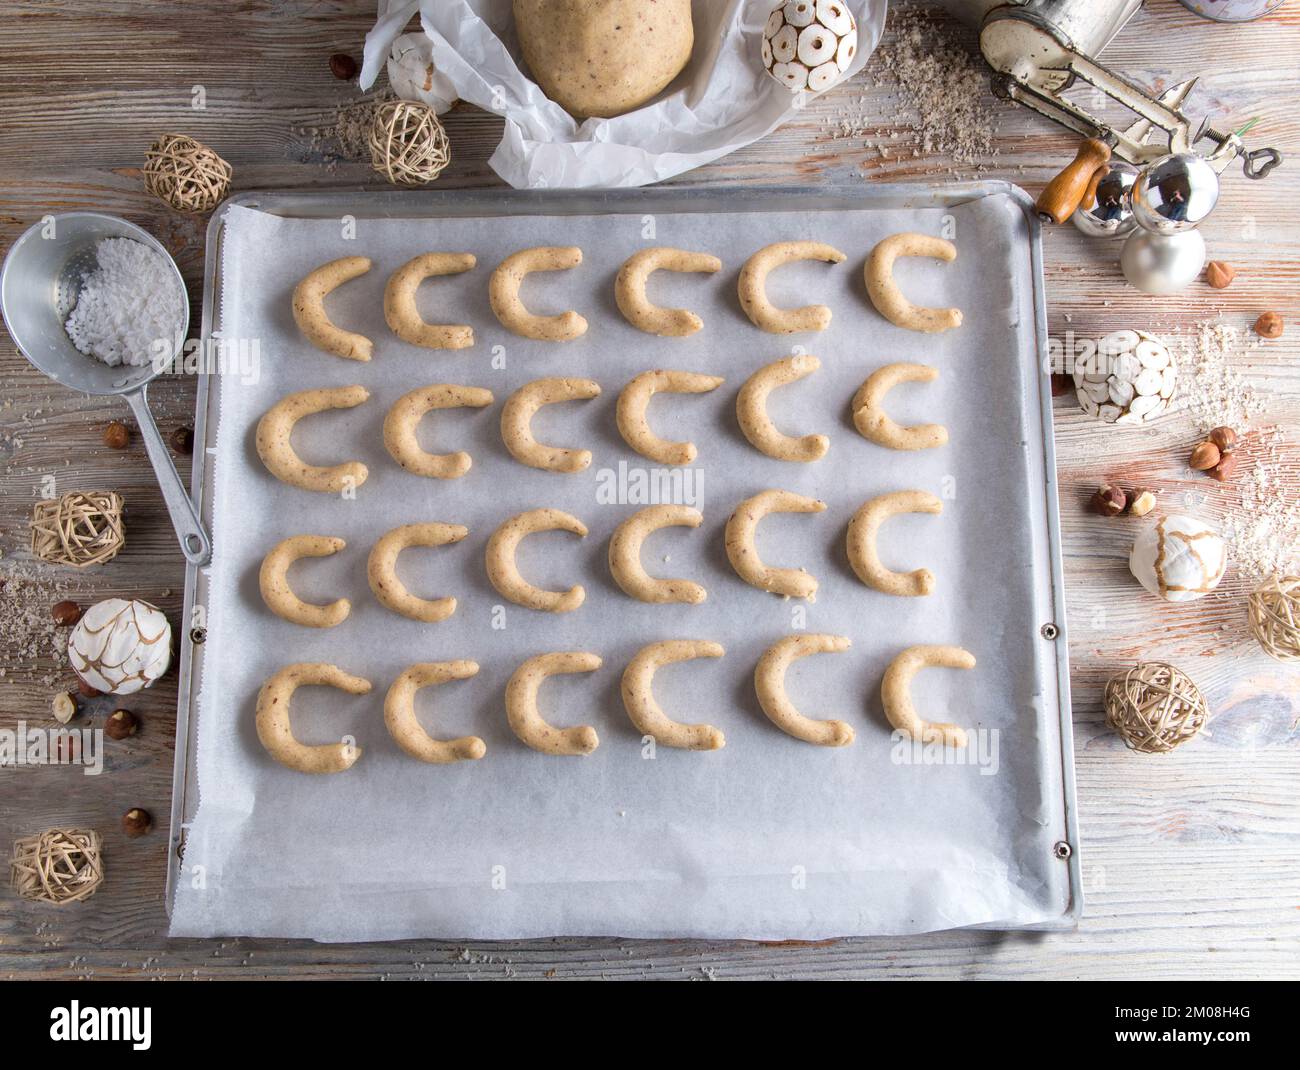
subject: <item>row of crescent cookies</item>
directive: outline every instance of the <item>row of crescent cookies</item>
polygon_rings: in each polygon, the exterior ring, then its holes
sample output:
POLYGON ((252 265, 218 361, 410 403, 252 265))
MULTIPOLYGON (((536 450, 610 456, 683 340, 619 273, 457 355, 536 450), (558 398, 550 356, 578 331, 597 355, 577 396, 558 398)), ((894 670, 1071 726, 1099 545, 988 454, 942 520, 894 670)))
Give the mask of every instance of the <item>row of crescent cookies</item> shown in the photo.
MULTIPOLYGON (((581 248, 550 246, 525 249, 510 255, 493 272, 489 286, 490 307, 502 325, 519 336, 558 343, 578 338, 587 332, 588 321, 574 309, 550 316, 529 312, 520 297, 520 288, 528 273, 575 268, 584 259, 581 248)), ((654 306, 646 296, 647 279, 655 271, 715 273, 723 266, 715 255, 654 246, 634 254, 621 266, 615 281, 615 297, 621 313, 635 328, 658 336, 683 337, 701 330, 704 321, 692 311, 654 306)), ((459 350, 474 345, 473 327, 462 324, 433 324, 422 319, 416 307, 416 290, 425 279, 471 271, 478 263, 473 253, 431 252, 413 258, 390 275, 385 289, 384 310, 388 325, 400 339, 422 348, 459 350)), ((956 246, 941 238, 910 232, 888 236, 875 245, 863 270, 870 301, 885 318, 898 326, 932 334, 960 326, 962 312, 953 308, 930 309, 910 303, 893 279, 893 264, 899 256, 923 256, 951 262, 956 256, 956 246)), ((789 309, 775 307, 766 297, 766 277, 775 268, 796 260, 845 261, 845 254, 828 244, 811 241, 786 241, 765 246, 748 259, 739 274, 739 302, 750 320, 765 332, 780 334, 823 330, 831 323, 832 311, 822 304, 789 309)), ((316 348, 343 358, 369 362, 373 351, 373 340, 334 324, 325 310, 325 297, 339 286, 370 271, 372 260, 354 255, 325 263, 302 279, 293 292, 293 314, 300 331, 316 348)))
MULTIPOLYGON (((294 663, 280 670, 263 685, 257 699, 256 726, 259 740, 272 758, 294 771, 317 774, 342 772, 354 765, 363 749, 352 742, 312 745, 301 742, 292 734, 290 703, 298 686, 327 685, 357 696, 371 691, 371 682, 327 663, 294 663)), ((726 653, 720 644, 702 640, 669 640, 649 644, 638 651, 625 668, 620 685, 625 712, 637 730, 660 745, 696 751, 713 751, 724 747, 723 731, 708 723, 688 724, 670 718, 656 701, 652 688, 654 675, 661 666, 703 657, 718 658, 726 653)), ((586 651, 557 651, 530 657, 510 676, 503 701, 509 725, 521 742, 541 753, 556 756, 589 756, 599 745, 598 733, 591 724, 559 728, 541 715, 537 696, 542 683, 552 675, 593 672, 603 665, 600 656, 586 651)), ((437 766, 484 757, 487 747, 477 735, 438 740, 419 723, 414 710, 415 695, 423 687, 471 678, 480 671, 477 662, 463 659, 415 664, 405 669, 388 689, 384 704, 384 722, 391 736, 408 756, 437 766)), ((840 720, 810 718, 798 710, 785 692, 785 672, 792 661, 814 653, 846 651, 851 642, 843 636, 798 633, 779 640, 762 655, 753 674, 759 704, 771 722, 796 740, 837 748, 854 742, 854 727, 840 720)), ((910 693, 912 678, 924 666, 972 668, 975 660, 960 648, 921 646, 906 649, 889 664, 880 689, 889 722, 918 741, 965 746, 966 734, 959 725, 924 722, 914 707, 910 693)))

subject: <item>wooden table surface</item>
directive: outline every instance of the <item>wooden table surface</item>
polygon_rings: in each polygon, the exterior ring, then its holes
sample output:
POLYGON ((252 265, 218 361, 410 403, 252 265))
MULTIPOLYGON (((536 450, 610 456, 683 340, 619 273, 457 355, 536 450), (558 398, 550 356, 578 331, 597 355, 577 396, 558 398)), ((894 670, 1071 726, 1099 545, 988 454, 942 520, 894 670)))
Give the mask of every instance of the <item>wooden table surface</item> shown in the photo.
MULTIPOLYGON (((1234 568, 1214 595, 1174 609, 1141 592, 1125 568, 1134 522, 1093 517, 1083 505, 1102 476, 1157 487, 1166 501, 1188 498, 1203 515, 1222 519, 1239 507, 1241 489, 1192 474, 1184 463, 1197 434, 1189 414, 1170 416, 1152 430, 1118 434, 1093 422, 1062 397, 1056 409, 1086 913, 1078 932, 1059 934, 942 933, 911 938, 834 940, 814 945, 555 939, 503 944, 438 941, 332 946, 301 941, 168 939, 163 895, 174 738, 175 672, 128 703, 144 722, 138 737, 109 746, 104 775, 86 778, 77 767, 33 766, 0 769, 0 844, 53 825, 91 826, 104 832, 108 881, 87 903, 56 909, 0 893, 0 977, 815 978, 1228 978, 1300 976, 1300 672, 1263 657, 1245 629, 1246 580, 1234 568), (1164 757, 1133 754, 1104 726, 1099 693, 1107 676, 1139 658, 1172 659, 1198 680, 1215 714, 1209 734, 1164 757), (151 810, 161 825, 144 839, 124 838, 118 817, 133 805, 151 810)), ((44 214, 85 208, 117 213, 150 229, 175 255, 199 308, 206 219, 176 215, 142 192, 139 169, 146 147, 161 131, 185 131, 214 146, 235 166, 235 189, 377 187, 362 162, 335 162, 311 127, 328 127, 357 89, 332 78, 326 60, 337 50, 359 54, 375 5, 364 1, 258 3, 14 0, 0 24, 0 250, 44 214)), ((1050 330, 1095 337, 1123 325, 1183 332, 1214 315, 1243 328, 1269 308, 1290 321, 1284 337, 1251 350, 1236 365, 1262 399, 1253 429, 1279 428, 1280 493, 1293 501, 1300 490, 1300 273, 1296 259, 1300 166, 1290 162, 1262 183, 1228 172, 1219 208, 1203 229, 1214 258, 1230 261, 1241 273, 1228 291, 1195 284, 1173 298, 1151 298, 1124 286, 1114 244, 1085 240, 1067 225, 1044 235, 1050 330)), ((26 520, 47 474, 63 489, 117 488, 129 502, 130 545, 111 565, 83 574, 61 572, 74 599, 138 596, 162 605, 179 626, 184 568, 138 435, 124 452, 100 444, 106 422, 129 418, 118 400, 81 397, 49 383, 27 365, 6 334, 0 337, 0 550, 0 575, 30 569, 26 520)), ((986 97, 997 126, 997 156, 979 171, 925 151, 875 58, 863 74, 760 142, 674 183, 845 183, 1002 176, 1035 192, 1073 153, 1077 139, 1034 115, 986 97), (870 134, 843 136, 841 123, 850 102, 870 134), (871 144, 881 134, 895 136, 887 160, 871 144)), ((1153 86, 1200 73, 1194 104, 1228 123, 1260 115, 1254 142, 1298 149, 1296 55, 1300 53, 1300 2, 1248 27, 1221 27, 1196 19, 1171 0, 1154 0, 1105 52, 1106 62, 1153 86)), ((0 727, 49 724, 51 695, 73 681, 65 662, 6 634, 0 654, 0 727)), ((455 157, 441 188, 499 185, 486 162, 499 137, 501 120, 461 105, 446 119, 455 157)), ((171 376, 150 389, 163 434, 192 420, 195 382, 171 376)), ((113 704, 95 699, 83 724, 100 725, 113 704)), ((1243 447, 1243 467, 1257 459, 1258 432, 1243 447)))

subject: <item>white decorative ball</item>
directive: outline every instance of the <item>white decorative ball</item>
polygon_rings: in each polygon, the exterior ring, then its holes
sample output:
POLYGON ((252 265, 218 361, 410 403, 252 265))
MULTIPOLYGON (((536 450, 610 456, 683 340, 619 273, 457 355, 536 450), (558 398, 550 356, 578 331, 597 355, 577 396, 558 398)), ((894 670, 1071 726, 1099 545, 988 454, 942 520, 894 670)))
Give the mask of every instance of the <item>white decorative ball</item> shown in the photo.
POLYGON ((171 629, 166 617, 158 608, 144 601, 113 598, 98 602, 86 611, 69 636, 68 653, 73 669, 86 684, 98 691, 120 695, 133 693, 149 686, 166 672, 171 658, 171 629))
POLYGON ((1188 516, 1173 515, 1162 517, 1138 535, 1131 552, 1129 566, 1133 575, 1146 590, 1168 601, 1180 602, 1200 598, 1215 588, 1223 577, 1227 564, 1226 547, 1218 532, 1201 521, 1188 516))
POLYGON ((856 20, 842 0, 783 0, 771 12, 765 25, 761 46, 763 64, 768 73, 792 91, 807 90, 820 93, 835 84, 848 68, 857 51, 858 35, 856 20))
POLYGON ((1161 340, 1143 331, 1125 329, 1113 332, 1100 340, 1093 354, 1076 357, 1073 374, 1078 401, 1084 411, 1111 424, 1140 425, 1156 418, 1166 411, 1175 393, 1177 380, 1177 365, 1170 350, 1161 340))

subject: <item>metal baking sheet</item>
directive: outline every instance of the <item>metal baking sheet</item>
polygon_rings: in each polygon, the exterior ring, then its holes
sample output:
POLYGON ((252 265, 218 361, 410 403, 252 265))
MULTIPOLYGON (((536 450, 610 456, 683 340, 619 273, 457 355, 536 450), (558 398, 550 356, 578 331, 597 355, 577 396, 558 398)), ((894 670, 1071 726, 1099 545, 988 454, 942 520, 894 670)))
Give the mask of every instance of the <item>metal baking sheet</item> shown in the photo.
MULTIPOLYGON (((563 290, 555 297, 561 308, 584 301, 595 308, 583 308, 593 322, 593 341, 618 319, 605 287, 619 261, 642 244, 670 244, 721 251, 729 269, 709 286, 714 293, 707 306, 712 328, 697 336, 700 344, 683 347, 683 340, 627 339, 631 329, 623 325, 622 348, 602 354, 597 346, 563 360, 551 346, 545 358, 535 358, 524 341, 481 334, 479 361, 487 361, 492 342, 503 341, 518 375, 487 379, 472 361, 430 371, 424 378, 409 378, 386 384, 379 412, 399 393, 424 381, 456 381, 492 386, 499 402, 525 380, 548 374, 589 374, 603 382, 607 409, 561 421, 563 440, 599 432, 593 421, 611 419, 614 395, 630 375, 649 366, 677 366, 726 374, 728 381, 711 407, 682 416, 682 428, 693 428, 704 461, 709 452, 754 452, 725 426, 735 390, 751 371, 801 345, 822 356, 824 370, 805 382, 820 398, 850 391, 871 370, 890 359, 926 359, 924 347, 903 352, 914 339, 893 328, 853 330, 852 300, 865 306, 860 280, 861 261, 869 247, 853 224, 873 215, 896 222, 875 237, 900 228, 897 219, 914 217, 920 222, 916 229, 930 229, 944 219, 959 227, 988 216, 996 222, 986 236, 990 251, 1010 249, 1006 277, 990 278, 988 311, 1005 318, 1005 347, 991 353, 960 343, 965 328, 936 348, 949 391, 943 395, 943 421, 953 428, 957 440, 968 426, 996 447, 980 451, 983 456, 1007 462, 1004 470, 983 472, 954 455, 916 471, 915 455, 880 456, 883 451, 854 437, 846 412, 799 403, 799 387, 793 387, 778 413, 790 431, 823 430, 833 437, 832 455, 818 465, 800 466, 770 461, 761 486, 749 479, 747 494, 769 485, 815 494, 832 502, 831 517, 823 516, 815 536, 791 521, 792 548, 816 540, 827 545, 820 564, 808 566, 832 584, 843 582, 846 569, 836 558, 835 546, 842 543, 843 522, 860 501, 884 490, 916 485, 952 498, 945 517, 955 515, 964 545, 986 554, 1000 527, 1011 533, 1012 553, 984 561, 958 562, 940 572, 958 603, 952 614, 967 629, 982 617, 982 636, 924 633, 933 626, 913 627, 898 601, 862 589, 861 619, 834 614, 835 599, 824 598, 808 610, 807 629, 853 634, 856 651, 851 655, 823 656, 808 663, 807 691, 824 715, 849 716, 859 727, 859 741, 850 751, 879 747, 888 727, 869 723, 873 714, 879 720, 878 701, 834 702, 842 694, 866 692, 875 683, 890 653, 908 642, 961 642, 984 656, 979 671, 1003 673, 1016 682, 1007 693, 1019 709, 1001 720, 993 710, 971 727, 994 728, 1002 737, 1002 761, 1014 769, 1017 753, 1033 749, 1035 770, 1028 785, 1042 797, 1028 808, 1026 834, 1016 842, 1007 864, 1033 870, 1036 852, 1051 852, 1051 862, 1042 866, 1044 881, 1056 889, 1046 898, 1056 905, 1031 923, 959 917, 955 924, 982 924, 997 927, 1062 927, 1075 924, 1080 908, 1068 686, 1049 393, 1046 377, 1038 373, 1034 357, 1046 350, 1038 228, 1028 197, 1012 186, 995 182, 926 187, 870 187, 855 191, 723 190, 688 191, 654 190, 612 194, 446 193, 339 194, 281 193, 243 195, 230 203, 288 219, 410 220, 412 229, 427 225, 430 235, 449 229, 452 221, 475 221, 473 233, 485 236, 499 229, 493 240, 460 240, 456 246, 481 252, 477 283, 481 290, 499 247, 508 250, 532 243, 514 237, 544 218, 565 242, 567 232, 584 233, 591 273, 574 286, 568 303, 563 290), (741 258, 766 241, 789 236, 818 236, 834 241, 842 238, 851 256, 825 298, 841 318, 840 332, 786 339, 758 334, 734 311, 734 274, 741 258), (1015 514, 993 520, 979 501, 982 481, 995 477, 1017 481, 1023 492, 1009 496, 1015 514), (1019 602, 980 604, 980 592, 997 583, 1000 570, 1011 570, 1009 586, 1027 593, 1019 602), (802 214, 814 223, 819 234, 772 233, 771 224, 802 214), (621 234, 602 258, 591 235, 621 234), (720 291, 729 291, 734 323, 716 319, 722 315, 720 291), (850 671, 833 662, 840 657, 863 659, 850 671), (941 485, 946 478, 961 489, 949 496, 941 485), (516 226, 502 225, 502 217, 514 217, 516 226), (628 242, 628 232, 636 233, 639 245, 628 242), (815 426, 829 418, 833 427, 815 426)), ((710 610, 725 615, 752 614, 753 642, 738 648, 729 643, 727 689, 735 692, 732 716, 752 719, 754 703, 739 694, 759 651, 791 627, 789 608, 744 586, 732 575, 727 582, 725 561, 713 546, 707 552, 682 539, 672 539, 673 562, 663 573, 693 575, 707 558, 708 574, 700 577, 711 590, 710 610)), ((198 803, 195 764, 198 688, 205 653, 203 607, 208 604, 208 574, 189 570, 186 588, 186 614, 195 625, 184 637, 181 655, 181 688, 172 829, 177 866, 186 829, 198 803)), ((550 642, 542 631, 532 642, 534 649, 597 648, 607 656, 601 686, 563 692, 588 710, 601 710, 597 723, 606 749, 634 746, 616 700, 616 678, 626 658, 639 644, 626 641, 600 643, 599 639, 550 642)), ((782 777, 824 775, 812 754, 801 758, 801 749, 814 750, 781 736, 758 715, 761 723, 725 724, 732 747, 768 747, 776 757, 773 773, 782 777)), ((196 417, 195 492, 208 523, 212 523, 212 487, 217 391, 215 378, 202 383, 196 417)), ((211 339, 224 295, 221 262, 225 209, 215 215, 209 234, 203 317, 203 338, 211 339)), ((678 930, 648 926, 638 934, 795 936, 821 930, 783 925, 779 909, 771 926, 758 921, 749 929, 733 930, 706 922, 678 930)), ((731 493, 726 472, 706 491, 704 537, 720 542, 720 523, 743 494, 731 493)), ((592 524, 593 535, 580 560, 594 572, 599 566, 607 533, 592 521, 591 510, 553 495, 553 500, 520 502, 516 508, 548 503, 570 508, 592 524)), ((463 648, 457 656, 475 656, 484 666, 484 695, 474 701, 486 719, 513 664, 496 665, 489 679, 488 657, 463 648)), ((607 429, 600 433, 595 469, 616 469, 620 460, 636 467, 638 458, 628 450, 616 452, 617 438, 607 429)), ((561 914, 551 929, 509 924, 503 929, 487 924, 481 931, 491 935, 536 935, 542 932, 593 932, 561 914)), ((374 390, 374 381, 315 361, 345 364, 317 354, 303 357, 301 346, 285 359, 306 360, 309 367, 330 369, 328 382, 363 381, 374 390)), ((678 617, 666 629, 658 623, 644 641, 681 633, 683 620, 690 621, 689 634, 709 634, 703 617, 678 617)), ((905 923, 873 927, 871 910, 863 909, 860 923, 845 923, 841 932, 908 931, 905 923)), ((968 232, 965 245, 957 234, 959 249, 981 270, 1002 265, 998 254, 982 265, 979 245, 968 232)), ((583 574, 593 602, 623 597, 607 591, 608 578, 583 574)), ((522 747, 496 724, 491 732, 474 728, 489 740, 489 747, 522 747)), ((900 418, 935 419, 923 406, 902 399, 900 391, 900 418)), ((396 657, 403 664, 452 654, 418 651, 396 657)), ((934 695, 953 697, 964 694, 960 681, 934 688, 934 695)), ((381 529, 415 518, 385 505, 384 512, 393 514, 381 529)), ((669 290, 670 304, 689 303, 689 286, 669 290)), ((400 260, 385 253, 380 259, 379 282, 400 260)), ((611 525, 634 509, 634 505, 605 510, 611 525)), ((477 935, 473 925, 457 934, 432 925, 429 935, 477 935)), ((839 894, 848 899, 865 893, 850 880, 839 894)), ((392 676, 384 670, 369 673, 381 690, 392 676)), ((168 904, 180 875, 175 866, 169 875, 168 904)), ((723 723, 729 717, 725 700, 711 718, 723 723)), ((337 932, 304 930, 283 935, 341 935, 337 932)), ((490 446, 469 445, 476 457, 492 452, 490 446)), ((430 238, 420 250, 451 245, 430 238)), ((918 526, 916 547, 925 548, 927 536, 918 526)), ((802 299, 813 275, 800 275, 802 299)), ((231 716, 251 719, 250 708, 231 711, 231 716)), ((507 480, 520 475, 507 467, 498 470, 507 480)), ((930 919, 919 928, 946 927, 930 919)), ((697 761, 710 761, 714 756, 687 755, 697 761)), ((375 256, 377 251, 359 246, 356 251, 375 256)), ((501 519, 518 509, 503 506, 501 519)), ((383 326, 367 331, 378 339, 383 326)), ((496 409, 482 424, 494 424, 496 409)), ((394 935, 414 935, 409 926, 394 935)), ((617 626, 600 629, 602 639, 617 626)), ((363 538, 357 552, 364 554, 367 544, 363 538)), ((331 659, 347 665, 345 654, 331 659)), ((490 326, 476 317, 475 328, 490 326)), ((1015 776, 988 779, 1015 782, 1015 776)), ((653 612, 664 607, 635 607, 653 612)), ((380 356, 367 370, 379 368, 380 356)), ((436 362, 440 355, 421 355, 436 362)), ((544 480, 557 478, 530 472, 544 480)), ((366 611, 384 613, 375 605, 366 611)), ((260 751, 250 757, 263 761, 260 751)))

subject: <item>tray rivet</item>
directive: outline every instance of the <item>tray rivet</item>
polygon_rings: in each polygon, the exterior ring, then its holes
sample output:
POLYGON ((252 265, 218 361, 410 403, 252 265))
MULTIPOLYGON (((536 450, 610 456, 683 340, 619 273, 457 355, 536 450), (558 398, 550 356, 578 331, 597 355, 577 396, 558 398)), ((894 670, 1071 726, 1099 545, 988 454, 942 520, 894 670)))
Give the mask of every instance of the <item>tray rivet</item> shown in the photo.
POLYGON ((202 627, 195 627, 190 631, 189 636, 192 643, 196 645, 200 645, 204 643, 206 639, 206 629, 202 627))
POLYGON ((1058 859, 1065 860, 1070 858, 1072 854, 1072 847, 1067 841, 1058 841, 1054 846, 1053 850, 1054 856, 1058 859))
POLYGON ((1051 640, 1055 640, 1059 635, 1059 629, 1054 623, 1048 622, 1041 627, 1040 632, 1044 639, 1051 640))

